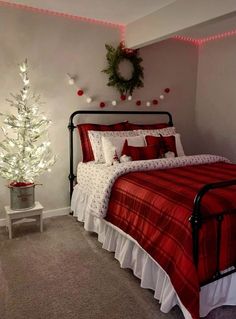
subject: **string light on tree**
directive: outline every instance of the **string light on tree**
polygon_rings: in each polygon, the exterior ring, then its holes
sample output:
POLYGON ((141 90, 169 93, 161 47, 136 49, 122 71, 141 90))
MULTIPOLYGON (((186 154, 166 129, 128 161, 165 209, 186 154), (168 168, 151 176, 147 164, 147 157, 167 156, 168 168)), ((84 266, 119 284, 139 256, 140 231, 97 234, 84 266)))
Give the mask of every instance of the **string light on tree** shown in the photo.
POLYGON ((48 128, 51 122, 44 114, 39 111, 40 100, 40 96, 30 92, 30 83, 28 75, 28 68, 27 59, 19 66, 20 70, 20 76, 23 82, 23 87, 18 94, 11 94, 11 99, 7 99, 10 106, 16 109, 16 112, 9 114, 0 113, 0 115, 4 117, 4 125, 2 128, 4 139, 0 144, 0 176, 7 180, 17 183, 33 183, 36 177, 51 167, 55 162, 55 156, 53 156, 48 138, 48 128))

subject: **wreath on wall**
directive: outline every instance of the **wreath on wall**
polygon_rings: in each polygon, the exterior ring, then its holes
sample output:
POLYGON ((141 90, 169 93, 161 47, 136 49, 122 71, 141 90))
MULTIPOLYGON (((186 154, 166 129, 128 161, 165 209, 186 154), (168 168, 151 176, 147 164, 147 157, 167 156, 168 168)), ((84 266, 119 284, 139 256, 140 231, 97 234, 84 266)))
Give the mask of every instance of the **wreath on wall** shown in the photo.
POLYGON ((108 75, 109 79, 107 85, 113 87, 117 89, 121 95, 129 94, 132 95, 133 91, 137 88, 143 87, 143 80, 144 76, 143 71, 143 67, 141 66, 142 58, 138 54, 138 50, 127 49, 122 41, 117 48, 106 44, 105 46, 107 50, 106 58, 108 63, 108 67, 101 71, 108 75), (131 63, 132 69, 132 74, 130 78, 126 79, 123 77, 119 70, 119 66, 121 62, 125 61, 125 60, 131 63))

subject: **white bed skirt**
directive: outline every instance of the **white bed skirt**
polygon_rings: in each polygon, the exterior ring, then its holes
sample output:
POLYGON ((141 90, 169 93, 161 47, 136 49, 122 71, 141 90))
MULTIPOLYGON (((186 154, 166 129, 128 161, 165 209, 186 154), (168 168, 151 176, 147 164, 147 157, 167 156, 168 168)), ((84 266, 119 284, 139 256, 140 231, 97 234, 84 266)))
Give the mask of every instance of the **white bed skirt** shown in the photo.
MULTIPOLYGON (((115 253, 115 257, 119 262, 122 268, 129 268, 133 270, 134 275, 140 279, 142 288, 148 288, 154 290, 154 296, 160 303, 160 310, 165 313, 169 312, 174 305, 178 305, 182 311, 185 319, 192 319, 192 317, 179 298, 167 274, 155 260, 144 250, 140 246, 133 238, 125 233, 117 227, 108 222, 93 215, 87 210, 89 197, 80 193, 75 185, 71 203, 71 209, 78 221, 83 222, 85 230, 98 233, 98 240, 103 244, 102 248, 115 253)), ((202 288, 200 294, 200 316, 205 317, 211 310, 223 305, 236 305, 236 272, 232 275, 225 277, 202 288)))

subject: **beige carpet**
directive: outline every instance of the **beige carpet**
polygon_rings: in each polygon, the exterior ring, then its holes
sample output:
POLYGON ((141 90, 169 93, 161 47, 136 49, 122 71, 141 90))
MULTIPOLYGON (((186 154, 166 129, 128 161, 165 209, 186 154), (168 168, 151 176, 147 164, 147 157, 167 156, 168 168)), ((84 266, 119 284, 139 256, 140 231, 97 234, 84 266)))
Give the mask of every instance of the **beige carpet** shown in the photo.
MULTIPOLYGON (((0 228, 0 319, 70 319, 74 318, 85 319, 184 319, 180 311, 176 306, 168 315, 159 311, 159 304, 153 297, 153 292, 140 288, 140 281, 133 276, 130 270, 121 269, 118 262, 113 258, 113 254, 103 250, 95 235, 85 232, 81 224, 77 222, 71 215, 44 220, 45 232, 40 234, 37 227, 33 222, 14 226, 14 240, 9 240, 5 228, 0 228)), ((236 319, 236 307, 223 307, 212 311, 206 319, 236 319)))

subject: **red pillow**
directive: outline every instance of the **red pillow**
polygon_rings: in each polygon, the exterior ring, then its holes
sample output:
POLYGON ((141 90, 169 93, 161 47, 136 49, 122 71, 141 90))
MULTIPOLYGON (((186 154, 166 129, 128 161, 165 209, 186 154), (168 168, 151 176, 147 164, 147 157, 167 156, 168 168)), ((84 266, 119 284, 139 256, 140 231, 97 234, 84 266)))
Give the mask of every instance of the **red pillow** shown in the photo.
POLYGON ((130 130, 147 130, 160 129, 165 128, 170 126, 166 123, 149 124, 136 124, 127 122, 126 125, 127 129, 130 130))
POLYGON ((127 130, 125 122, 121 122, 123 123, 120 123, 109 125, 92 124, 92 123, 81 124, 77 125, 77 127, 79 131, 83 156, 83 162, 93 161, 94 157, 91 145, 89 138, 88 133, 89 130, 100 131, 123 131, 127 130))
POLYGON ((155 144, 159 146, 161 150, 160 152, 162 157, 163 155, 169 151, 172 152, 177 156, 177 154, 175 136, 163 136, 159 135, 161 136, 145 136, 145 138, 147 145, 151 145, 155 144))
POLYGON ((127 139, 123 145, 122 155, 126 155, 131 157, 133 161, 140 160, 147 160, 160 158, 160 150, 157 145, 150 145, 142 147, 137 147, 128 145, 127 139))

